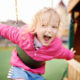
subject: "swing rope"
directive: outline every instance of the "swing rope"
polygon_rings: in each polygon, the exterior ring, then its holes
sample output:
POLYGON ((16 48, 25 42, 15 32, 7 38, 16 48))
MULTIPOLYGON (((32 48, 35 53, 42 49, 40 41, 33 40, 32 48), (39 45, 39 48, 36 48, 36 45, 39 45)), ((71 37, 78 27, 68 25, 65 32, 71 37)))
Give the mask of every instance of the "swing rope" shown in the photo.
POLYGON ((51 0, 51 8, 53 8, 53 0, 51 0))
POLYGON ((17 4, 17 0, 15 0, 15 4, 16 16, 16 24, 18 24, 18 11, 17 4))

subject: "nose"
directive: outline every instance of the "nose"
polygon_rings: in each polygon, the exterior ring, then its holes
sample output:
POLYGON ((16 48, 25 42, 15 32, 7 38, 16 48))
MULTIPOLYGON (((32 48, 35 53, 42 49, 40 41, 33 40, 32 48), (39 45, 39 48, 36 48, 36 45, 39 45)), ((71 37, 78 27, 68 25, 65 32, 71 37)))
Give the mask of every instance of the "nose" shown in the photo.
POLYGON ((53 31, 51 30, 53 29, 47 28, 46 31, 46 35, 50 35, 49 34, 51 35, 53 31))
POLYGON ((46 31, 51 32, 52 29, 50 28, 46 28, 46 31))

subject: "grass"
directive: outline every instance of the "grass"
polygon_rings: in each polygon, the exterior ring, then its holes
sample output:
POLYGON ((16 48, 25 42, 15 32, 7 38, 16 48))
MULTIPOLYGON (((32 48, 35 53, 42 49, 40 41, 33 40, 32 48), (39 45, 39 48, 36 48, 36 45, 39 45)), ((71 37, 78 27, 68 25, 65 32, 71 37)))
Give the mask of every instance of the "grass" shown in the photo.
POLYGON ((10 80, 8 79, 7 78, 7 74, 10 67, 10 63, 11 51, 15 48, 11 47, 12 48, 6 47, 0 47, 0 80, 10 80))
MULTIPOLYGON (((64 75, 64 73, 67 67, 67 62, 64 60, 62 60, 58 59, 60 60, 55 59, 54 60, 48 61, 47 60, 46 68, 46 72, 43 76, 47 79, 45 80, 61 80, 64 75)), ((14 48, 15 47, 0 47, 0 80, 10 80, 8 79, 7 78, 7 74, 10 67, 10 63, 11 53, 14 48)))
POLYGON ((65 60, 63 60, 62 59, 60 60, 60 59, 55 59, 47 62, 47 65, 46 65, 46 73, 43 75, 46 78, 46 80, 62 80, 63 78, 67 76, 67 73, 66 70, 67 70, 67 66, 68 66, 67 63, 65 60), (65 72, 66 72, 66 73, 65 72))

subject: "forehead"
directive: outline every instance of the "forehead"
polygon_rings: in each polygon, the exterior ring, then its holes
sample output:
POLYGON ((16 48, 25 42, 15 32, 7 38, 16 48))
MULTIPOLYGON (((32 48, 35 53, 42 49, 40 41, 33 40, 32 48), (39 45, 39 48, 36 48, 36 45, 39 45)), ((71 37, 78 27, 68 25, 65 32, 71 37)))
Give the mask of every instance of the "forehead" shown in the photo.
POLYGON ((42 19, 42 24, 53 25, 58 26, 59 24, 59 18, 58 14, 57 14, 53 11, 51 12, 46 12, 41 15, 42 19))

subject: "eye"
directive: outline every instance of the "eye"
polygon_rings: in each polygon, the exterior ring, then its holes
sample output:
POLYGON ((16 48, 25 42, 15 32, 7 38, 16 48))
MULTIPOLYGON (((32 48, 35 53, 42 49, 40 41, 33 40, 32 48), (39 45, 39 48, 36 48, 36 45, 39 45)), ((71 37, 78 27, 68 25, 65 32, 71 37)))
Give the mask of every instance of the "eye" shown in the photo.
POLYGON ((47 25, 42 24, 42 27, 45 27, 47 25))
POLYGON ((52 28, 58 28, 56 26, 52 26, 52 28))

